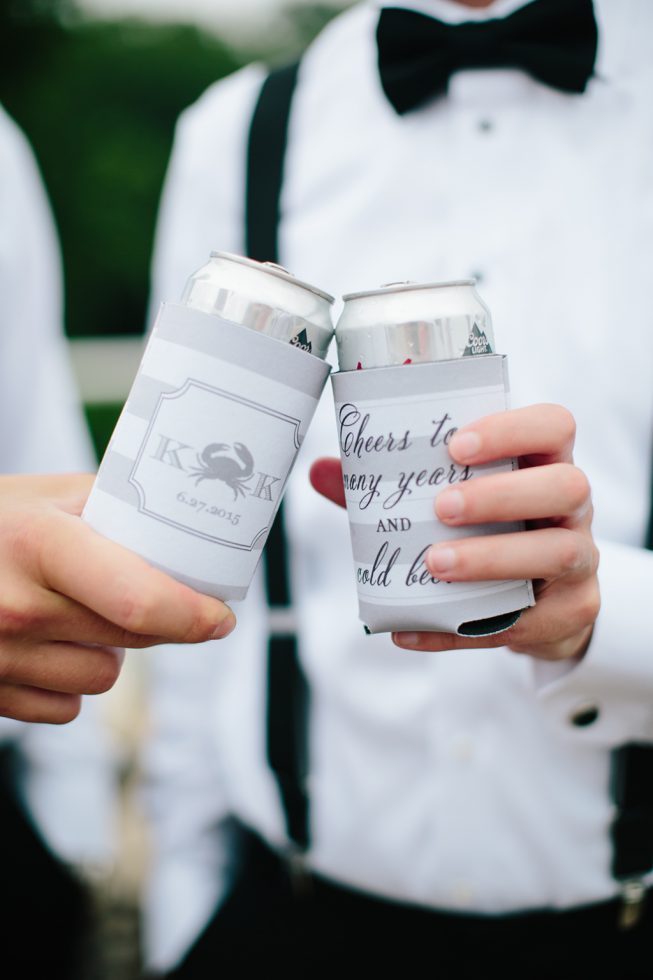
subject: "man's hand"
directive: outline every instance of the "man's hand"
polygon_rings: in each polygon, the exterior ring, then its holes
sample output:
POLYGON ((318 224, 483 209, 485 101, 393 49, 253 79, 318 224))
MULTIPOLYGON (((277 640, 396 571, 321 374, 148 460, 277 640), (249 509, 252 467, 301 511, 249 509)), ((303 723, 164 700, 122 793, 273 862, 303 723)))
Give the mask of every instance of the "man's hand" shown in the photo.
MULTIPOLYGON (((428 651, 472 647, 503 646, 545 660, 561 660, 584 655, 600 606, 597 577, 598 553, 591 534, 592 509, 590 487, 584 473, 572 464, 576 422, 568 411, 557 405, 542 405, 490 415, 458 431, 448 446, 453 461, 462 465, 475 465, 512 457, 520 459, 518 471, 476 478, 447 489, 436 496, 435 513, 443 524, 454 526, 525 520, 529 531, 468 538, 434 545, 424 559, 433 576, 452 582, 533 579, 537 605, 525 611, 513 627, 495 636, 475 639, 442 632, 394 633, 394 642, 405 648, 428 651)), ((341 473, 336 459, 321 459, 311 467, 312 486, 338 504, 345 504, 341 473)))
POLYGON ((162 642, 194 643, 227 635, 236 624, 232 611, 220 601, 195 592, 148 565, 143 559, 94 532, 79 517, 94 478, 86 475, 0 477, 0 715, 27 721, 61 723, 72 720, 80 710, 81 695, 106 692, 117 680, 124 655, 121 647, 146 647, 162 642))

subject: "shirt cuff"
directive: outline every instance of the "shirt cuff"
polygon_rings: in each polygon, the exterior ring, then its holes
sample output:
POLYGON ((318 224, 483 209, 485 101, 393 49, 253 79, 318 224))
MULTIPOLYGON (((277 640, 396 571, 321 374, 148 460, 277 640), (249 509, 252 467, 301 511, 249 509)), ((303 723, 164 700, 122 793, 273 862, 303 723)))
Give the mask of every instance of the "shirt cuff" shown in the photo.
POLYGON ((612 543, 599 543, 601 558, 599 573, 601 608, 588 650, 580 661, 550 663, 533 659, 532 668, 537 700, 554 727, 565 736, 609 749, 629 741, 653 741, 653 658, 651 604, 653 593, 653 552, 612 543))

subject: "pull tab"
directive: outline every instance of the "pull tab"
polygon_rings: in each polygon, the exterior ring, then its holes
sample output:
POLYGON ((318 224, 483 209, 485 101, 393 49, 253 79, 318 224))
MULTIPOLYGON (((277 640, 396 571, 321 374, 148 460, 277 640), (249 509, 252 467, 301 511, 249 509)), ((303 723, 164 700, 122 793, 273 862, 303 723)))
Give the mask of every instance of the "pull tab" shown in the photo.
POLYGON ((623 931, 629 930, 638 924, 642 917, 646 900, 646 888, 642 879, 638 878, 624 880, 621 884, 621 906, 619 911, 618 928, 623 931))
POLYGON ((289 272, 285 267, 278 263, 271 261, 265 261, 260 264, 266 267, 271 269, 285 273, 286 275, 293 276, 293 273, 289 272))

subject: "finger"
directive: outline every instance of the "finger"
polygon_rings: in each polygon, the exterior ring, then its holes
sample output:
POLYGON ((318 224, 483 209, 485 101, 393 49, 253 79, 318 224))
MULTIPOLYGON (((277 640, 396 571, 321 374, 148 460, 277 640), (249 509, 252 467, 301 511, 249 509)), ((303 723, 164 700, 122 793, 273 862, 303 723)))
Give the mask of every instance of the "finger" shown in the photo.
POLYGON ((439 632, 416 632, 404 631, 392 633, 392 640, 399 648, 427 652, 440 652, 450 650, 480 648, 492 648, 504 646, 508 643, 507 637, 510 631, 506 630, 500 633, 483 637, 469 637, 451 633, 439 632))
POLYGON ((98 614, 60 593, 41 587, 24 587, 15 590, 13 595, 6 594, 0 610, 0 639, 18 640, 27 638, 46 641, 70 641, 81 644, 96 644, 113 647, 142 648, 165 642, 165 637, 132 632, 105 619, 98 614))
POLYGON ((13 495, 22 504, 34 499, 40 506, 45 498, 57 503, 58 507, 71 513, 80 514, 94 481, 94 475, 87 473, 67 474, 29 475, 10 475, 0 477, 0 485, 3 501, 13 495))
POLYGON ((52 492, 52 498, 60 509, 76 516, 80 516, 92 487, 95 479, 95 474, 66 474, 59 484, 52 492))
POLYGON ((109 690, 117 680, 124 658, 124 651, 116 648, 68 643, 20 644, 5 644, 0 649, 0 674, 3 680, 17 685, 33 687, 68 694, 101 694, 109 690))
POLYGON ((81 644, 93 644, 121 648, 140 649, 168 642, 165 636, 134 633, 108 621, 98 614, 63 595, 43 587, 35 587, 31 581, 21 583, 20 579, 12 592, 6 591, 0 599, 0 641, 40 640, 45 641, 70 641, 81 644))
POLYGON ((552 589, 540 595, 536 605, 523 611, 515 624, 506 630, 490 636, 474 638, 448 633, 424 632, 397 632, 392 635, 393 642, 401 648, 429 652, 459 649, 508 647, 515 652, 528 654, 545 660, 559 660, 574 657, 583 652, 586 647, 600 607, 600 598, 595 578, 574 589, 552 589))
POLYGON ((66 514, 57 514, 57 520, 41 520, 42 535, 38 548, 39 567, 43 584, 71 598, 95 612, 105 619, 133 633, 160 637, 172 642, 196 642, 225 636, 235 627, 235 618, 231 610, 221 601, 198 593, 147 564, 144 559, 102 536, 78 519, 66 514))
POLYGON ((444 523, 451 526, 519 520, 553 519, 565 526, 579 526, 591 517, 591 492, 587 478, 581 470, 568 463, 559 463, 537 467, 474 479, 445 490, 436 497, 435 510, 437 517, 444 523))
POLYGON ((81 697, 77 695, 58 693, 34 687, 26 687, 9 684, 0 684, 0 717, 6 717, 26 722, 60 724, 68 723, 76 718, 81 708, 81 697))
POLYGON ((425 563, 434 577, 451 581, 480 581, 530 579, 556 579, 564 575, 570 582, 594 574, 598 566, 598 551, 589 535, 564 528, 549 528, 525 532, 469 538, 435 544, 425 556, 425 563))
POLYGON ((458 430, 449 443, 450 454, 457 463, 468 465, 477 464, 514 457, 522 457, 525 464, 561 462, 571 462, 576 430, 574 416, 560 405, 543 404, 490 415, 458 430))
POLYGON ((311 466, 309 476, 312 486, 321 494, 341 507, 345 507, 345 499, 343 483, 342 467, 339 459, 327 457, 316 460, 311 466))
POLYGON ((540 659, 553 660, 567 659, 584 651, 600 609, 600 595, 597 579, 593 577, 572 588, 553 586, 540 593, 535 606, 525 611, 510 632, 506 645, 515 652, 528 654, 540 659))

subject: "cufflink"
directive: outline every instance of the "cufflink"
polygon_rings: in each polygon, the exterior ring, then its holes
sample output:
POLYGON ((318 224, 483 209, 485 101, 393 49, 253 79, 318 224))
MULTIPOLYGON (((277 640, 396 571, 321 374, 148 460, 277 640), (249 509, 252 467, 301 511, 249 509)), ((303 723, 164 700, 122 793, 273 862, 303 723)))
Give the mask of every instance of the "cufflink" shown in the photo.
POLYGON ((586 727, 593 724, 599 718, 600 710, 598 706, 591 702, 585 702, 577 706, 577 707, 569 717, 569 721, 576 727, 586 727))

